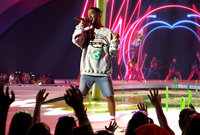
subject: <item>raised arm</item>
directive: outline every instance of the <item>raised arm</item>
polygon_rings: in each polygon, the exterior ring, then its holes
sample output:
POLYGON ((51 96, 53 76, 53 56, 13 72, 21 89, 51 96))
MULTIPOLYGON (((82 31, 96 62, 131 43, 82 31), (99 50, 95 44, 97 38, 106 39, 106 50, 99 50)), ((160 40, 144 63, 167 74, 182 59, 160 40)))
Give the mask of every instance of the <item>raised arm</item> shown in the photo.
POLYGON ((84 23, 82 20, 75 28, 75 30, 72 36, 72 42, 76 45, 81 48, 83 48, 85 40, 86 40, 87 34, 85 30, 84 29, 84 23))
POLYGON ((141 111, 143 111, 144 115, 145 113, 147 117, 148 115, 148 111, 147 110, 148 106, 143 103, 140 103, 138 104, 137 105, 138 109, 141 111))
POLYGON ((2 85, 0 85, 0 135, 5 135, 6 123, 8 111, 10 106, 15 100, 15 95, 13 91, 11 91, 11 96, 8 95, 10 95, 9 92, 9 87, 6 88, 6 93, 4 94, 3 88, 5 87, 2 85))
POLYGON ((64 98, 66 103, 73 108, 79 121, 79 124, 81 128, 82 129, 86 132, 89 133, 93 133, 93 129, 92 128, 89 120, 87 116, 85 108, 83 104, 83 97, 79 89, 76 88, 71 85, 71 88, 67 90, 66 89, 66 94, 64 94, 64 98))
POLYGON ((40 112, 42 103, 43 103, 49 94, 50 93, 46 93, 45 95, 46 89, 43 89, 39 91, 36 97, 36 101, 33 117, 33 124, 37 122, 40 122, 40 112))
POLYGON ((191 109, 196 110, 192 103, 190 103, 189 106, 191 109))
POLYGON ((114 135, 115 130, 119 127, 118 126, 116 121, 110 121, 110 123, 108 127, 106 125, 105 128, 106 130, 111 131, 114 135))
POLYGON ((157 116, 159 122, 161 127, 165 128, 171 135, 175 135, 174 134, 173 130, 169 127, 167 120, 162 109, 161 102, 161 97, 158 93, 158 89, 157 89, 152 90, 154 91, 150 90, 150 95, 148 95, 149 98, 153 106, 155 107, 157 116))

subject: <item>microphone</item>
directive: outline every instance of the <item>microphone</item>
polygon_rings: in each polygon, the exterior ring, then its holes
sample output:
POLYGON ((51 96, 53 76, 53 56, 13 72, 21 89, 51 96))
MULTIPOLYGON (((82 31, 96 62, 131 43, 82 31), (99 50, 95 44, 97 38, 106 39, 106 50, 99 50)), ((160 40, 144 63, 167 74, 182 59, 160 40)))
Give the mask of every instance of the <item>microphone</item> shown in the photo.
POLYGON ((88 22, 86 23, 92 22, 92 18, 86 18, 76 17, 74 19, 79 21, 88 22))

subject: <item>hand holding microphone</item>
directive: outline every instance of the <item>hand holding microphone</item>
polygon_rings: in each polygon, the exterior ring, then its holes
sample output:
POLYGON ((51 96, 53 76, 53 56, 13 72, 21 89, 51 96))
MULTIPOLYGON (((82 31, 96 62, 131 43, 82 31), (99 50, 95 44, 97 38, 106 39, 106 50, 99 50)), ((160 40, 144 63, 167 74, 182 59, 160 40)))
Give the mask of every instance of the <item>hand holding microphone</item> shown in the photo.
POLYGON ((84 18, 78 17, 73 18, 79 21, 81 21, 82 24, 84 24, 92 22, 92 18, 82 17, 84 18))

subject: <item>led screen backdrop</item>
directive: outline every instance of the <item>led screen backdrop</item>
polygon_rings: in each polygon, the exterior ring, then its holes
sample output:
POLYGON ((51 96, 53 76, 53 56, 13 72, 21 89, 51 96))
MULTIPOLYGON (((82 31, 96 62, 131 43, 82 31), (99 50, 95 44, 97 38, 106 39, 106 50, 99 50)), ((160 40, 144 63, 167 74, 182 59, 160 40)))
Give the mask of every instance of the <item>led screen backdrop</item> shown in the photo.
MULTIPOLYGON (((120 34, 121 43, 119 47, 119 56, 113 60, 113 68, 114 68, 113 79, 121 79, 126 77, 128 71, 127 68, 127 63, 135 57, 138 59, 138 65, 137 67, 140 72, 140 76, 144 79, 149 68, 152 57, 156 57, 159 62, 159 69, 162 79, 165 79, 169 69, 169 65, 173 57, 177 58, 177 59, 183 79, 187 79, 190 73, 192 63, 196 60, 200 61, 200 33, 199 29, 200 11, 200 2, 197 0, 137 0, 107 0, 106 27, 107 27, 120 34), (137 48, 133 52, 131 48, 138 33, 144 33, 144 39, 137 48)), ((12 72, 18 70, 37 73, 53 73, 56 78, 60 78, 77 79, 79 72, 81 50, 71 43, 71 37, 75 26, 79 23, 73 18, 76 16, 85 16, 89 7, 97 5, 94 0, 78 0, 70 1, 64 0, 44 1, 34 7, 30 6, 29 10, 24 7, 23 0, 21 0, 20 2, 15 2, 19 5, 14 4, 6 10, 0 14, 0 20, 3 19, 3 23, 0 24, 0 27, 6 26, 4 31, 1 31, 0 40, 1 53, 0 62, 1 60, 0 72, 12 72), (20 9, 20 13, 16 12, 20 9)))

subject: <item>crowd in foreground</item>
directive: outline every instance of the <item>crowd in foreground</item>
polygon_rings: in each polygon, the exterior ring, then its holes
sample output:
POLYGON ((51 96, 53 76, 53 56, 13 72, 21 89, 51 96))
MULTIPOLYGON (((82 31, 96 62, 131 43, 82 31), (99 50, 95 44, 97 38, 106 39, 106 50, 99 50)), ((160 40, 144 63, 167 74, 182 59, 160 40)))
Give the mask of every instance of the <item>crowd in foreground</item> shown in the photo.
MULTIPOLYGON (((101 130, 94 132, 90 122, 87 116, 87 110, 84 106, 83 101, 83 97, 79 89, 72 86, 64 94, 64 99, 67 105, 71 106, 74 110, 78 123, 76 122, 75 117, 67 116, 63 116, 58 119, 55 129, 55 135, 114 135, 115 130, 118 128, 117 122, 114 120, 111 121, 109 127, 105 126, 105 130, 101 130)), ((166 118, 163 112, 161 104, 161 97, 157 88, 152 90, 150 90, 150 94, 148 96, 151 102, 155 108, 159 124, 159 125, 154 124, 153 119, 148 117, 147 106, 143 103, 138 103, 138 111, 134 112, 132 117, 127 123, 125 135, 174 135, 173 130, 169 126, 166 118)), ((16 112, 13 117, 10 124, 8 135, 51 135, 49 126, 47 124, 40 121, 40 114, 41 106, 44 101, 48 97, 49 93, 48 94, 44 88, 37 93, 36 98, 36 102, 33 115, 32 117, 29 112, 24 111, 16 112)), ((197 112, 191 103, 189 108, 182 109, 179 115, 179 125, 183 135, 194 135, 199 134, 200 118, 200 114, 197 112)), ((15 101, 15 94, 12 90, 10 93, 8 86, 5 91, 2 83, 0 86, 0 135, 5 135, 5 131, 7 123, 7 117, 9 110, 10 105, 15 101)))

